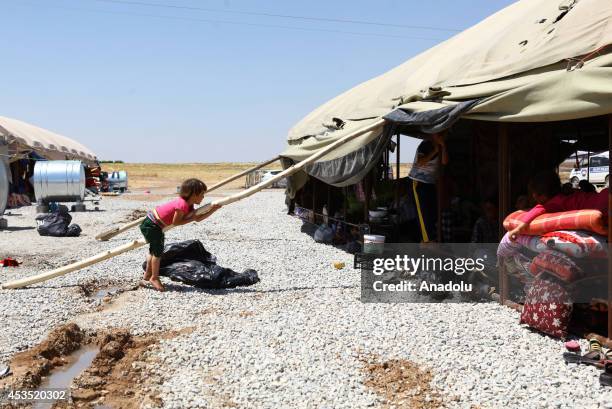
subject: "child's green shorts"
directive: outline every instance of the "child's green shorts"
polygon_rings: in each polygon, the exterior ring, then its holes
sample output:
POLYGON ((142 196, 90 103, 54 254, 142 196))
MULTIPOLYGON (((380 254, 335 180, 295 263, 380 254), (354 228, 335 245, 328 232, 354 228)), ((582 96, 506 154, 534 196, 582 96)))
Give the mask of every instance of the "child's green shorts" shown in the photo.
POLYGON ((140 229, 144 237, 149 244, 149 250, 150 254, 154 256, 159 257, 163 254, 165 237, 162 229, 149 218, 150 217, 145 217, 145 219, 140 225, 140 229))

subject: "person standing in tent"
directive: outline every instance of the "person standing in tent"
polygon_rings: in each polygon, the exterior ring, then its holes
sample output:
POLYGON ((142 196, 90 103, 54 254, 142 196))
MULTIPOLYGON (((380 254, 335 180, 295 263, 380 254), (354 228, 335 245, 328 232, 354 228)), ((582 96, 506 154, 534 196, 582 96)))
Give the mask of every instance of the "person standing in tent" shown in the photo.
POLYGON ((164 248, 164 228, 171 225, 175 226, 182 225, 192 222, 198 222, 202 221, 210 216, 222 206, 217 205, 213 205, 210 211, 204 215, 196 216, 194 213, 194 205, 201 203, 207 190, 206 184, 201 180, 192 178, 184 181, 180 188, 179 197, 171 201, 161 205, 148 212, 147 216, 141 224, 140 229, 149 246, 150 246, 146 261, 146 270, 144 276, 144 280, 150 282, 157 291, 165 291, 159 277, 160 263, 164 248))
POLYGON ((448 164, 448 156, 444 139, 445 133, 437 133, 431 135, 430 139, 423 140, 418 146, 411 170, 408 176, 411 181, 415 207, 416 208, 421 238, 422 242, 436 241, 437 236, 435 229, 437 217, 437 184, 440 172, 440 166, 448 164))

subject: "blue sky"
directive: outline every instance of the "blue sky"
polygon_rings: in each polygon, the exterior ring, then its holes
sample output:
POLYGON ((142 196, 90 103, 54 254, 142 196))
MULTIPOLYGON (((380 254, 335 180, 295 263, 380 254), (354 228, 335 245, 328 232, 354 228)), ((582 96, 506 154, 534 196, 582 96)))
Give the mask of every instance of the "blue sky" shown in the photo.
POLYGON ((0 32, 2 98, 0 114, 29 122, 79 140, 97 153, 100 158, 140 162, 194 162, 257 161, 272 157, 283 150, 288 129, 317 106, 359 83, 388 70, 454 34, 449 31, 306 20, 233 13, 237 11, 363 21, 463 30, 513 2, 505 0, 435 1, 430 2, 389 0, 369 1, 319 1, 298 2, 225 0, 140 0, 145 3, 203 8, 224 11, 218 12, 95 0, 0 0, 3 17, 0 32))

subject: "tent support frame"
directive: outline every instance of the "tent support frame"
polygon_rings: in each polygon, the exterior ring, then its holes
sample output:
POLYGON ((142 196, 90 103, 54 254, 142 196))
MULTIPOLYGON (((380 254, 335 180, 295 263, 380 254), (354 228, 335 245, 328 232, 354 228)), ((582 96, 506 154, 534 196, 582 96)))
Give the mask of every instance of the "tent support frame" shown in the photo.
MULTIPOLYGON (((509 211, 509 191, 510 183, 509 160, 510 162, 509 153, 508 130, 506 123, 500 123, 498 126, 498 182, 499 189, 498 194, 498 208, 500 224, 499 229, 500 240, 505 233, 502 222, 509 211)), ((504 264, 499 266, 498 278, 499 284, 500 303, 504 304, 508 297, 508 277, 504 264)))

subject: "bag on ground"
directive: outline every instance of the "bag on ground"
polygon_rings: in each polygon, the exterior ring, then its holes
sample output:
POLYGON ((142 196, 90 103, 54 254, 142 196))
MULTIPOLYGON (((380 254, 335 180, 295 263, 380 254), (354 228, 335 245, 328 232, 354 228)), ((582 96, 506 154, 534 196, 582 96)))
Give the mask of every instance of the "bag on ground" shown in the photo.
POLYGON ((70 214, 65 210, 60 208, 58 211, 51 213, 38 215, 36 218, 37 224, 37 230, 40 236, 65 237, 75 237, 79 236, 81 232, 81 227, 75 224, 70 225, 72 218, 70 214))
MULTIPOLYGON (((182 283, 200 288, 213 289, 230 288, 253 285, 260 281, 256 270, 248 269, 240 273, 216 264, 216 257, 206 250, 200 240, 190 240, 166 245, 160 263, 160 275, 182 283)), ((146 261, 142 267, 146 270, 146 261)))

